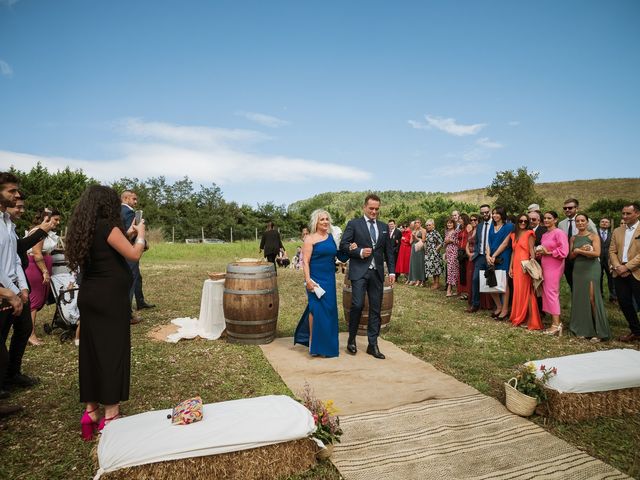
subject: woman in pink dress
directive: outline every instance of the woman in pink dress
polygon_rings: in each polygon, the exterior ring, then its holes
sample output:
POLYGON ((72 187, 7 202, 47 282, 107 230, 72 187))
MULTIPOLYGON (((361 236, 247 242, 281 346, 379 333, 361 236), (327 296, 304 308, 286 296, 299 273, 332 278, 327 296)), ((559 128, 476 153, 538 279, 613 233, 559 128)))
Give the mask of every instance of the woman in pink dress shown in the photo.
POLYGON ((511 257, 511 264, 509 270, 509 275, 513 280, 513 294, 510 320, 514 326, 525 324, 529 330, 541 330, 543 326, 540 318, 536 296, 533 289, 531 276, 523 271, 521 264, 523 260, 535 259, 534 247, 535 241, 535 233, 529 229, 529 219, 527 214, 521 214, 518 218, 515 231, 511 233, 509 239, 512 243, 513 253, 511 257))
POLYGON ((446 228, 444 233, 445 257, 447 267, 446 280, 447 287, 446 296, 450 297, 454 296, 453 289, 457 284, 459 280, 459 265, 457 256, 459 243, 458 238, 458 233, 455 228, 455 222, 453 218, 449 218, 446 223, 446 228))
POLYGON ((411 234, 414 226, 414 222, 411 222, 410 226, 404 228, 400 242, 399 252, 396 263, 396 275, 408 275, 409 271, 410 258, 411 254, 411 234))
POLYGON ((541 244, 536 249, 536 254, 541 255, 541 265, 543 273, 543 293, 542 297, 543 311, 549 313, 552 319, 552 324, 550 328, 544 331, 545 334, 562 336, 562 324, 560 318, 560 281, 564 271, 564 263, 569 251, 569 247, 567 235, 557 227, 558 219, 557 213, 553 211, 549 211, 544 214, 543 220, 547 231, 542 235, 541 244))

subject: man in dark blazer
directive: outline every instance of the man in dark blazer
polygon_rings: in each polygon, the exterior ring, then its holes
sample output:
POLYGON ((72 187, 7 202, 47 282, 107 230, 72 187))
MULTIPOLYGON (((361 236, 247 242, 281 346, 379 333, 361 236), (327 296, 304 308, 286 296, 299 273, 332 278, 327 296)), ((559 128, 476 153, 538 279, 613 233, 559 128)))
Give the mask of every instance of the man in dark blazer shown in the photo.
POLYGON ((599 222, 598 234, 601 240, 601 252, 600 259, 601 269, 600 284, 601 294, 604 299, 603 290, 603 278, 606 274, 609 293, 609 301, 614 302, 617 300, 613 278, 609 266, 609 249, 612 237, 610 218, 602 217, 599 222))
POLYGON ((540 210, 533 210, 528 213, 529 223, 530 228, 534 231, 535 237, 535 246, 540 245, 542 236, 547 230, 545 226, 541 224, 542 215, 540 210))
POLYGON ((268 261, 274 264, 274 268, 276 268, 276 264, 275 260, 279 253, 281 248, 283 251, 284 249, 279 232, 275 228, 275 224, 271 221, 267 223, 267 229, 262 235, 259 248, 259 252, 264 251, 264 255, 268 261))
POLYGON ((480 270, 486 270, 486 249, 488 242, 488 234, 492 224, 491 219, 491 208, 487 203, 480 206, 480 215, 478 225, 476 229, 476 240, 475 249, 471 259, 474 264, 474 269, 471 288, 472 302, 470 306, 466 309, 466 313, 476 313, 480 308, 480 293, 479 288, 480 270))
POLYGON ((369 297, 369 315, 367 332, 368 342, 367 353, 378 359, 386 358, 379 350, 377 341, 379 335, 381 322, 380 313, 383 295, 384 281, 384 262, 386 257, 389 276, 389 280, 392 285, 395 281, 395 257, 393 253, 393 245, 388 233, 388 226, 377 219, 380 206, 380 198, 373 193, 366 196, 363 208, 363 216, 349 221, 343 234, 340 245, 340 250, 349 254, 349 278, 352 284, 352 303, 351 303, 347 352, 353 355, 357 354, 356 336, 364 305, 365 295, 369 297))
POLYGON ((388 234, 390 239, 392 243, 393 251, 394 258, 393 259, 395 264, 397 260, 398 255, 400 246, 400 241, 402 237, 402 233, 396 226, 395 219, 391 219, 387 221, 388 229, 388 234))

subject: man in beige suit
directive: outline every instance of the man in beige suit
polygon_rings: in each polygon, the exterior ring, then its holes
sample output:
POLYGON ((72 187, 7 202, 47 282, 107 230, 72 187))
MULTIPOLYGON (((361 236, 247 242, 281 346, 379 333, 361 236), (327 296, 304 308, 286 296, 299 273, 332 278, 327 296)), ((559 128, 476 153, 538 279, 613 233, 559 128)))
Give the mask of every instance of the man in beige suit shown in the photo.
POLYGON ((635 203, 623 206, 622 215, 625 225, 619 227, 614 230, 609 250, 609 259, 611 266, 620 308, 628 322, 631 333, 617 339, 624 342, 640 342, 640 324, 634 302, 640 305, 640 230, 639 226, 640 206, 635 203))

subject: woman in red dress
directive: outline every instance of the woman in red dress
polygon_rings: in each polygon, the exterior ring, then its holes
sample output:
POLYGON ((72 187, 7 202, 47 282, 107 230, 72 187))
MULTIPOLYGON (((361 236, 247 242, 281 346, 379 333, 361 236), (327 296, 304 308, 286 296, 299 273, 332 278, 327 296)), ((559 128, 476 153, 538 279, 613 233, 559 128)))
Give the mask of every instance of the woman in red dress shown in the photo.
POLYGON ((457 286, 457 291, 461 299, 465 301, 470 293, 470 282, 467 281, 468 268, 467 267, 469 258, 466 253, 466 249, 469 235, 472 230, 470 223, 470 218, 467 214, 462 213, 459 218, 458 222, 459 226, 458 233, 458 239, 459 251, 465 251, 465 258, 458 258, 460 270, 459 279, 457 286))
POLYGON ((404 228, 400 242, 400 246, 398 256, 396 262, 396 275, 408 275, 409 271, 410 258, 411 254, 411 235, 414 225, 414 221, 409 226, 404 228))

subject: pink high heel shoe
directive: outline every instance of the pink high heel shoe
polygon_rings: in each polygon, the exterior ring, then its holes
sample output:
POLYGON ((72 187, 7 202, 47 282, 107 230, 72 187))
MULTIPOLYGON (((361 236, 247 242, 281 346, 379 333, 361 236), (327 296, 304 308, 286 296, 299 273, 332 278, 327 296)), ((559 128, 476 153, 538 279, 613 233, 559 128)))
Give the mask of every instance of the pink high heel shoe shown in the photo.
POLYGON ((97 428, 99 432, 103 432, 102 431, 108 423, 119 418, 121 418, 121 414, 116 414, 115 416, 108 418, 105 417, 101 418, 101 419, 97 428))
POLYGON ((85 410, 81 418, 81 433, 83 441, 91 441, 95 434, 98 429, 98 422, 93 420, 90 415, 98 409, 97 407, 91 411, 85 410))

